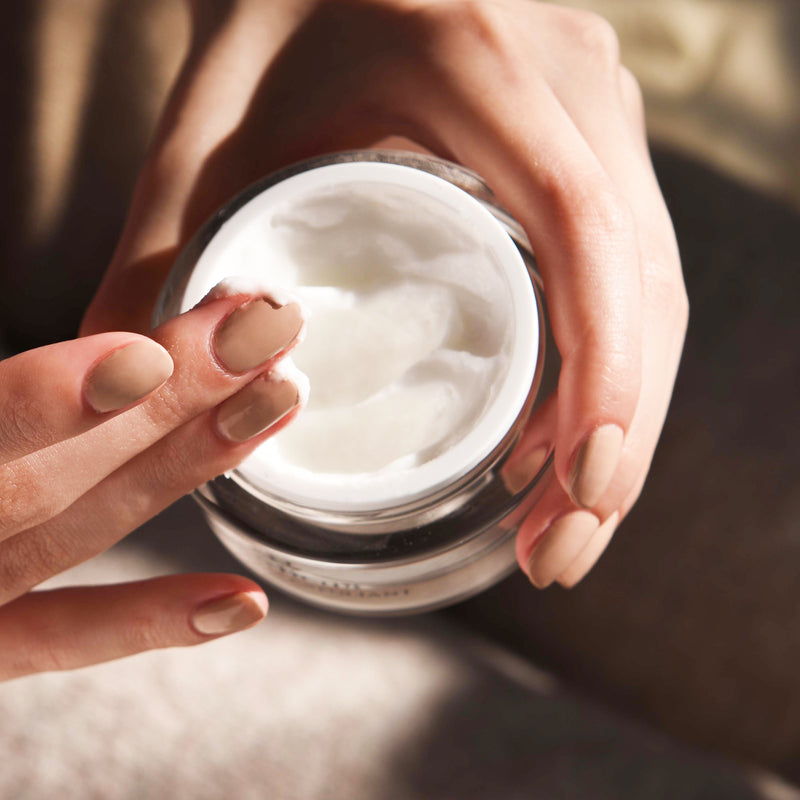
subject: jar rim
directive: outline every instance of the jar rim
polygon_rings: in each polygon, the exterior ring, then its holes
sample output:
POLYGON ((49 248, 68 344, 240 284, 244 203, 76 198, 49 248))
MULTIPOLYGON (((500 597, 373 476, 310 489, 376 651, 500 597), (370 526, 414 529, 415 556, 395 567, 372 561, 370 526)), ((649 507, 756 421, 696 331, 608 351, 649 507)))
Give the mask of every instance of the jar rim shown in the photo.
POLYGON ((232 200, 205 225, 179 259, 160 300, 160 315, 188 310, 211 286, 202 284, 202 266, 223 249, 244 228, 282 198, 301 195, 337 183, 384 183, 419 191, 454 205, 470 226, 489 243, 506 282, 513 316, 511 357, 499 390, 472 430, 446 452, 413 469, 412 481, 406 473, 402 488, 395 484, 391 476, 359 477, 357 489, 342 492, 342 482, 314 480, 300 492, 285 483, 255 479, 244 463, 240 473, 269 497, 320 510, 365 512, 386 509, 440 493, 447 485, 470 473, 496 449, 520 416, 540 367, 540 314, 532 277, 505 223, 485 200, 492 195, 481 179, 461 167, 433 158, 381 151, 362 151, 310 159, 257 182, 232 200), (434 168, 446 164, 448 173, 441 177, 434 168), (452 180, 454 173, 459 175, 461 186, 452 180))

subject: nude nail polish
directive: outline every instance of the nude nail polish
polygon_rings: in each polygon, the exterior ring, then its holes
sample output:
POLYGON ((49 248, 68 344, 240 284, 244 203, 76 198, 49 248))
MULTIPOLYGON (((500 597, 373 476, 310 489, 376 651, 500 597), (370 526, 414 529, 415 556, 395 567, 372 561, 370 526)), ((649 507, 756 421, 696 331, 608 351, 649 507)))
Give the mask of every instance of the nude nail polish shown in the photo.
POLYGON ((617 468, 622 450, 624 434, 621 428, 613 423, 598 428, 591 433, 580 448, 573 462, 569 477, 569 488, 573 501, 588 509, 600 500, 611 481, 617 468))
POLYGON ((520 459, 509 460, 500 472, 505 486, 510 494, 515 494, 527 486, 539 472, 544 465, 550 450, 549 446, 544 445, 535 449, 520 459))
POLYGON ((236 632, 248 628, 262 619, 266 616, 267 608, 264 596, 256 592, 242 592, 208 602, 202 605, 194 611, 191 617, 191 624, 198 633, 205 635, 222 635, 236 632))
POLYGON ((614 511, 597 529, 592 535, 588 543, 573 562, 556 580, 565 588, 572 588, 584 578, 596 563, 607 547, 616 529, 619 519, 619 513, 614 511))
POLYGON ((538 588, 545 588, 567 569, 584 548, 598 527, 599 521, 595 515, 587 511, 574 511, 557 518, 537 542, 529 559, 527 571, 531 581, 538 588))
POLYGON ((223 403, 219 408, 217 420, 218 428, 224 437, 235 442, 243 442, 267 430, 300 404, 300 394, 298 388, 291 380, 273 379, 268 376, 257 378, 223 403))
POLYGON ((166 350, 154 341, 147 339, 140 339, 115 350, 96 365, 87 377, 84 389, 85 398, 95 411, 102 413, 118 410, 126 407, 145 397, 164 383, 173 372, 173 362, 166 350))
POLYGON ((287 348, 300 334, 304 322, 302 310, 297 302, 279 306, 263 297, 252 301, 236 309, 221 323, 214 336, 214 351, 219 362, 230 372, 241 373, 260 365, 287 348))

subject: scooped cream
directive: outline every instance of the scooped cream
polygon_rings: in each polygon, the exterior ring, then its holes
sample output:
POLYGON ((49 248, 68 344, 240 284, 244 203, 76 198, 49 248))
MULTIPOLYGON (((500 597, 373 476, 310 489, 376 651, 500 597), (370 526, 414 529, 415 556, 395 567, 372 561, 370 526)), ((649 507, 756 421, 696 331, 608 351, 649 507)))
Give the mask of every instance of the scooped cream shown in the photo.
MULTIPOLYGON (((423 172, 425 181, 435 181, 464 196, 469 213, 432 193, 395 183, 352 180, 276 197, 230 228, 245 208, 232 217, 204 253, 192 279, 202 278, 199 294, 222 277, 237 276, 298 298, 307 313, 306 336, 293 353, 294 364, 310 379, 307 404, 295 421, 258 449, 238 470, 250 480, 300 502, 322 496, 335 505, 368 493, 377 504, 403 498, 405 492, 416 493, 420 468, 436 464, 474 435, 505 384, 513 347, 517 312, 502 261, 502 255, 469 216, 485 214, 506 238, 497 221, 468 195, 423 172)), ((497 434, 487 430, 486 440, 475 442, 458 458, 470 462, 480 458, 476 450, 492 449, 497 434)), ((456 471, 469 469, 470 463, 461 463, 456 471)))

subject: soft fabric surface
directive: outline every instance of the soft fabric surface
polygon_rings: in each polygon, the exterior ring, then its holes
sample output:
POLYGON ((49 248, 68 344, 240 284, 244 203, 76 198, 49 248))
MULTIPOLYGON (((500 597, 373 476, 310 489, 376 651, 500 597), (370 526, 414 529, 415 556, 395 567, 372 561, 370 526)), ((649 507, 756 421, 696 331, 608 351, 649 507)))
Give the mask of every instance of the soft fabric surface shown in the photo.
MULTIPOLYGON (((254 630, 197 648, 160 651, 79 671, 20 679, 0 686, 0 752, 4 753, 0 795, 5 800, 171 798, 310 800, 452 800, 590 798, 594 800, 723 798, 729 800, 778 797, 763 777, 745 774, 724 763, 700 756, 647 730, 623 722, 560 689, 556 682, 520 659, 461 629, 442 615, 381 622, 356 620, 303 608, 276 596, 268 619, 254 630)), ((56 583, 113 581, 182 569, 237 569, 207 531, 196 508, 185 500, 109 553, 60 578, 56 583)))
POLYGON ((800 207, 800 5, 794 0, 564 0, 560 4, 589 9, 609 19, 619 35, 623 62, 634 72, 642 87, 647 108, 649 136, 660 144, 680 149, 752 185, 785 198, 800 207))

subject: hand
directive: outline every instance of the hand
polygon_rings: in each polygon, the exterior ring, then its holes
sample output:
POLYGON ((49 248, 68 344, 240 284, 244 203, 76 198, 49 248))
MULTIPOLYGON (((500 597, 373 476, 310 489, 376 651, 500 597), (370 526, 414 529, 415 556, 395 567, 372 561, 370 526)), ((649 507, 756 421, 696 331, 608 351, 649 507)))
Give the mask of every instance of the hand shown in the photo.
POLYGON ((243 295, 211 296, 203 304, 155 329, 152 339, 134 333, 102 333, 33 350, 0 362, 0 597, 0 680, 45 670, 80 666, 156 647, 195 644, 253 624, 266 614, 266 597, 255 582, 233 575, 181 575, 122 585, 30 592, 42 581, 102 551, 195 486, 235 466, 249 451, 296 415, 300 400, 297 387, 270 370, 294 344, 303 322, 298 306, 290 303, 277 312, 270 303, 243 295))
POLYGON ((608 24, 594 15, 527 0, 448 2, 433 0, 245 0, 232 4, 195 0, 193 42, 141 176, 120 248, 86 319, 87 332, 119 327, 145 329, 153 300, 178 249, 215 208, 254 179, 289 162, 318 153, 371 145, 395 134, 479 172, 525 228, 537 255, 562 366, 557 393, 533 420, 515 458, 532 464, 554 450, 556 478, 519 530, 518 560, 536 585, 574 585, 595 562, 642 489, 665 416, 681 352, 688 310, 674 233, 649 160, 640 92, 634 78, 620 63, 616 36, 608 24))

